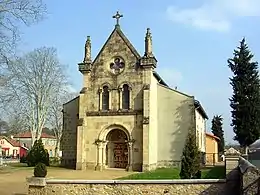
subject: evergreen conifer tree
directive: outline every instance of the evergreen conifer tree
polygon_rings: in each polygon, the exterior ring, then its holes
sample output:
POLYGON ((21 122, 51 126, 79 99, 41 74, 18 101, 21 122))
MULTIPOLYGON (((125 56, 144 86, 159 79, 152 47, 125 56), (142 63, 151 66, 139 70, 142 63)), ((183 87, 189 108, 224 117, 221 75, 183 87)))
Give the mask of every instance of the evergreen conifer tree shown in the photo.
POLYGON ((43 163, 47 166, 49 166, 49 155, 47 150, 45 149, 41 139, 35 141, 33 146, 30 150, 26 158, 28 166, 35 166, 39 163, 43 163))
POLYGON ((180 174, 179 174, 182 179, 190 179, 196 177, 196 175, 200 175, 198 173, 200 170, 200 162, 201 158, 200 153, 198 149, 198 147, 196 143, 195 131, 190 131, 188 134, 185 146, 183 151, 181 163, 181 169, 180 174))
POLYGON ((228 59, 228 66, 231 70, 233 74, 232 78, 230 78, 230 83, 233 89, 233 94, 230 99, 230 103, 232 116, 232 122, 233 130, 235 134, 234 140, 238 141, 241 147, 245 148, 251 144, 259 138, 260 134, 260 99, 259 82, 258 63, 252 60, 254 56, 249 49, 244 39, 243 38, 238 48, 234 50, 233 58, 228 59))
POLYGON ((212 128, 211 126, 212 132, 213 134, 220 139, 218 143, 218 152, 221 154, 225 153, 224 152, 225 143, 224 138, 224 133, 222 125, 223 125, 223 119, 221 115, 215 115, 212 120, 212 128))

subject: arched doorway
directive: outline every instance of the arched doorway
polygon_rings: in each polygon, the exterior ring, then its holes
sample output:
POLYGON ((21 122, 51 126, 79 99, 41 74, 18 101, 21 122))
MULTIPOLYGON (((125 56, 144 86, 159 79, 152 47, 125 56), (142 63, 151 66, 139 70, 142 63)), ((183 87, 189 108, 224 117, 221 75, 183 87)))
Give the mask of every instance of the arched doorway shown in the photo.
POLYGON ((112 168, 119 168, 126 169, 128 165, 128 146, 127 144, 128 138, 126 134, 123 130, 117 129, 113 129, 107 134, 106 139, 108 142, 107 141, 106 152, 106 163, 107 167, 112 168))

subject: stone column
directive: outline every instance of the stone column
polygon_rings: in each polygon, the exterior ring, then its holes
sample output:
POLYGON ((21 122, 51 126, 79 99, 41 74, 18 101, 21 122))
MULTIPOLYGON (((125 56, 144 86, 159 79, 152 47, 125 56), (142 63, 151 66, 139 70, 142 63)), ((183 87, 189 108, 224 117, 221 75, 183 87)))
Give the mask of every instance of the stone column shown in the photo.
POLYGON ((113 109, 112 108, 112 90, 111 89, 107 90, 109 91, 109 110, 113 109))
POLYGON ((102 89, 99 89, 98 93, 99 97, 99 109, 101 112, 102 108, 102 89))
POLYGON ((118 92, 119 90, 119 110, 123 109, 122 108, 122 88, 119 88, 118 92))
POLYGON ((128 144, 128 163, 127 170, 129 171, 133 171, 133 146, 134 140, 129 140, 127 144, 128 144))
POLYGON ((106 168, 106 148, 108 141, 104 141, 103 143, 102 150, 102 167, 105 168, 106 168))
POLYGON ((228 194, 239 194, 241 185, 240 180, 239 160, 241 154, 236 150, 233 148, 229 148, 225 153, 225 162, 226 176, 226 180, 228 188, 225 190, 228 190, 228 194))
POLYGON ((100 140, 96 142, 97 146, 97 164, 95 169, 98 170, 102 171, 102 144, 103 146, 102 141, 101 142, 100 140))
POLYGON ((133 109, 132 108, 132 89, 129 85, 129 110, 133 109))
MULTIPOLYGON (((83 147, 84 131, 83 126, 78 126, 77 129, 77 142, 76 159, 76 170, 83 170, 85 168, 83 164, 83 151, 84 151, 83 147)), ((68 165, 71 166, 71 165, 72 164, 68 165)))

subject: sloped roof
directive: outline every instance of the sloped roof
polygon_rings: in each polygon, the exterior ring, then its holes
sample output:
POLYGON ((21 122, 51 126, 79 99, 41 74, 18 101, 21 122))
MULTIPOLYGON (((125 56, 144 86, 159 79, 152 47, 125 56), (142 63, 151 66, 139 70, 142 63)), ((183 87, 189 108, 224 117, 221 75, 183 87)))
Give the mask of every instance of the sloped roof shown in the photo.
MULTIPOLYGON (((31 132, 23 132, 25 133, 21 133, 13 136, 15 138, 31 138, 32 137, 31 132)), ((51 135, 48 134, 43 132, 41 135, 41 138, 48 138, 55 139, 55 136, 51 135)))
POLYGON ((260 149, 260 139, 257 140, 249 146, 249 149, 260 149))
POLYGON ((4 139, 10 143, 13 147, 21 147, 21 144, 15 140, 4 136, 0 136, 0 139, 4 139))
POLYGON ((196 109, 198 109, 198 112, 206 119, 208 119, 208 117, 204 109, 201 104, 198 100, 195 100, 194 103, 196 109))
POLYGON ((208 136, 217 140, 220 140, 220 138, 212 134, 208 133, 206 133, 206 136, 208 136))
POLYGON ((115 26, 114 30, 112 32, 105 43, 102 47, 101 49, 94 60, 93 63, 94 64, 97 59, 98 59, 100 55, 103 51, 105 48, 107 44, 111 39, 113 35, 117 33, 122 39, 125 43, 135 56, 138 59, 142 58, 141 57, 140 55, 135 48, 124 34, 121 29, 120 26, 115 26))

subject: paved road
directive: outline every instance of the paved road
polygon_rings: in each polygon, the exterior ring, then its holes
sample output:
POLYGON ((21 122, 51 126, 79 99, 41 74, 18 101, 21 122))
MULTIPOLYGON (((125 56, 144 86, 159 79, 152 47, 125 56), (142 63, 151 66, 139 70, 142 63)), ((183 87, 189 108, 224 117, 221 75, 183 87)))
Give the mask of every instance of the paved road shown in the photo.
MULTIPOLYGON (((87 170, 89 171, 79 171, 66 169, 56 168, 49 168, 47 178, 66 179, 77 179, 102 180, 108 180, 126 176, 130 174, 132 174, 131 173, 121 170, 106 170, 101 172, 97 171, 87 170)), ((8 173, 0 172, 0 195, 25 195, 27 192, 28 187, 26 183, 26 177, 30 177, 33 173, 32 169, 28 170, 16 170, 8 173)))

